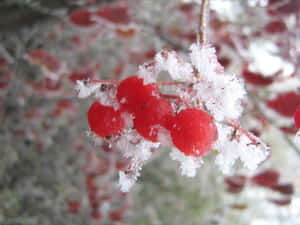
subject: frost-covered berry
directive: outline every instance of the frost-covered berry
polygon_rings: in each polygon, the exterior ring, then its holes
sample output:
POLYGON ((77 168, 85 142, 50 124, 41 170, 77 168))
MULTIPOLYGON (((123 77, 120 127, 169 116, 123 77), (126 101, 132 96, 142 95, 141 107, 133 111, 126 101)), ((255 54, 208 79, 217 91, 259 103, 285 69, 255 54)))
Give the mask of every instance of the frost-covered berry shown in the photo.
POLYGON ((121 108, 122 111, 126 111, 130 113, 135 113, 142 105, 146 103, 149 98, 153 96, 157 96, 159 92, 158 86, 154 83, 146 85, 143 84, 143 79, 139 78, 136 76, 132 76, 122 81, 118 87, 117 94, 117 98, 120 104, 121 108))
POLYGON ((91 106, 88 112, 88 122, 90 126, 91 130, 101 137, 112 136, 118 135, 123 129, 125 126, 125 122, 122 116, 120 111, 115 111, 113 107, 110 107, 102 105, 97 101, 91 105, 91 106))
POLYGON ((294 116, 295 125, 298 130, 300 129, 300 106, 297 107, 299 108, 297 108, 295 113, 294 116))
POLYGON ((194 108, 189 108, 179 112, 175 117, 173 121, 173 125, 171 129, 171 134, 174 145, 187 156, 194 156, 198 157, 208 153, 211 149, 212 144, 216 141, 218 135, 217 133, 217 129, 212 116, 211 116, 206 112, 202 110, 194 108))
POLYGON ((151 98, 137 110, 135 114, 134 125, 139 134, 145 138, 151 141, 156 142, 161 128, 163 127, 169 130, 173 116, 173 110, 171 104, 167 100, 155 97, 151 97, 151 98))

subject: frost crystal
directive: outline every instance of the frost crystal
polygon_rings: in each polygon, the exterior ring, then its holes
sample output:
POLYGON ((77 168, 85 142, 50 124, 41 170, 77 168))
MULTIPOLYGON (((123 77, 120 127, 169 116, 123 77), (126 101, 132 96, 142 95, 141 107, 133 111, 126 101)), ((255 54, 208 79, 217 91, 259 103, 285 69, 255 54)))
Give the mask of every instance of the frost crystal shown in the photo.
POLYGON ((172 160, 179 161, 181 165, 180 164, 181 174, 183 175, 191 178, 196 176, 196 169, 200 167, 203 162, 202 158, 200 157, 187 156, 183 153, 175 148, 174 147, 170 153, 170 156, 172 160))
POLYGON ((217 121, 222 121, 226 119, 238 119, 241 114, 243 109, 241 104, 246 94, 243 83, 234 75, 217 75, 214 79, 214 81, 203 82, 195 84, 194 88, 196 92, 196 97, 202 101, 203 101, 209 112, 214 116, 217 121))
POLYGON ((132 130, 122 136, 116 145, 119 149, 125 158, 131 158, 131 162, 127 174, 123 172, 119 172, 119 183, 122 192, 128 192, 131 187, 136 181, 139 176, 140 176, 140 172, 143 166, 147 160, 151 157, 153 148, 158 148, 160 145, 160 143, 153 143, 149 141, 145 140, 134 130, 132 130))
POLYGON ((91 95, 91 94, 96 92, 99 87, 100 89, 101 84, 99 83, 94 84, 88 83, 90 84, 86 84, 82 81, 78 80, 75 82, 77 83, 75 89, 79 92, 78 94, 78 98, 85 98, 91 95))
POLYGON ((123 192, 129 192, 129 191, 135 183, 137 179, 135 176, 130 175, 126 174, 122 171, 119 171, 119 183, 118 185, 120 186, 120 190, 123 192))
POLYGON ((107 106, 112 106, 115 110, 116 112, 120 107, 119 103, 116 98, 117 90, 113 88, 110 89, 105 91, 98 90, 95 95, 95 96, 99 101, 102 105, 107 106))
POLYGON ((193 69, 190 63, 184 62, 182 58, 174 51, 166 51, 164 50, 156 55, 155 57, 156 65, 159 69, 159 71, 167 71, 170 75, 173 80, 180 81, 189 81, 193 80, 193 69))
POLYGON ((233 128, 226 126, 218 124, 218 130, 219 138, 215 145, 219 152, 216 158, 216 164, 219 166, 223 173, 228 174, 230 173, 234 164, 237 159, 241 160, 246 168, 250 170, 255 170, 258 166, 261 163, 268 157, 269 153, 269 147, 265 145, 262 141, 253 135, 249 134, 253 140, 254 138, 256 142, 255 144, 248 136, 241 132, 237 131, 236 138, 231 138, 233 130, 233 128))
POLYGON ((138 74, 139 78, 142 78, 143 80, 143 84, 146 85, 151 83, 155 83, 157 79, 158 73, 157 68, 155 66, 151 66, 147 64, 146 64, 139 66, 138 74))
POLYGON ((218 73, 223 72, 223 68, 218 62, 217 57, 215 53, 215 49, 214 48, 209 46, 210 45, 206 45, 193 44, 190 48, 191 51, 190 56, 192 64, 193 65, 195 66, 199 73, 200 77, 205 79, 208 80, 214 80, 217 72, 218 73))

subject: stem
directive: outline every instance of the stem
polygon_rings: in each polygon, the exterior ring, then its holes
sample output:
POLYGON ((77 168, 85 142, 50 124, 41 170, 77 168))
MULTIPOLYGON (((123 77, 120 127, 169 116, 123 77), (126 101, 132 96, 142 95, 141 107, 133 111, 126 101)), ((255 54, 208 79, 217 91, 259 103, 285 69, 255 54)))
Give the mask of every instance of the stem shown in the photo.
POLYGON ((202 0, 201 8, 200 12, 200 16, 199 25, 198 31, 200 39, 200 43, 203 44, 207 43, 207 29, 208 19, 209 7, 209 0, 202 0))

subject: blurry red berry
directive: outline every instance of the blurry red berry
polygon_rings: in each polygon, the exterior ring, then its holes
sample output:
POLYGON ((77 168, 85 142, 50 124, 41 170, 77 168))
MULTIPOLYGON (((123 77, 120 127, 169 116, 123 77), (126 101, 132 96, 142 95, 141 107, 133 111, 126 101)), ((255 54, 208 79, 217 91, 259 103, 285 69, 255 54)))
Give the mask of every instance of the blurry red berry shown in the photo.
POLYGON ((91 217, 95 220, 100 221, 102 218, 102 216, 98 209, 93 209, 91 213, 91 217))
POLYGON ((69 201, 68 204, 68 208, 70 212, 75 214, 79 212, 80 205, 79 202, 75 201, 69 201))
POLYGON ((202 110, 194 108, 190 108, 181 111, 175 116, 173 125, 171 131, 172 140, 174 145, 187 156, 200 156, 204 155, 210 151, 213 143, 216 141, 218 135, 217 133, 217 129, 212 116, 211 116, 206 112, 202 110))

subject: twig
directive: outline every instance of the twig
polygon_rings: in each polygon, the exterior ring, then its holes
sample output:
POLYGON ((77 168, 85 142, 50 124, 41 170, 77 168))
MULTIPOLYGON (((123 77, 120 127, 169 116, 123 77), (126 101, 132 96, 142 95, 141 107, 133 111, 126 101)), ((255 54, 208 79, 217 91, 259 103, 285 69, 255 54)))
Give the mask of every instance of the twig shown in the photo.
POLYGON ((200 12, 200 16, 199 25, 198 31, 200 39, 200 43, 205 44, 203 43, 207 43, 207 26, 208 22, 209 4, 209 0, 202 0, 201 8, 200 12))

